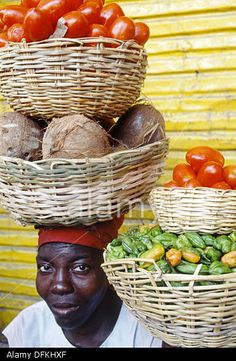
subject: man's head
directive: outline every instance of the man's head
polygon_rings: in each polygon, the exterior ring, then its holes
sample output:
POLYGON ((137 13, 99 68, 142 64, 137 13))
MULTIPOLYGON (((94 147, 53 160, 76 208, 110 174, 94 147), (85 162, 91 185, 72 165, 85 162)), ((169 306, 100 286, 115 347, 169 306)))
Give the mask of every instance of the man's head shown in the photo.
POLYGON ((38 274, 37 272, 36 286, 39 294, 46 302, 53 313, 58 324, 64 329, 75 329, 83 326, 102 302, 108 289, 108 282, 104 273, 100 266, 103 261, 103 250, 108 243, 117 236, 118 230, 123 221, 123 218, 97 224, 93 227, 85 228, 78 227, 51 229, 41 229, 39 232, 39 246, 37 258, 38 274))

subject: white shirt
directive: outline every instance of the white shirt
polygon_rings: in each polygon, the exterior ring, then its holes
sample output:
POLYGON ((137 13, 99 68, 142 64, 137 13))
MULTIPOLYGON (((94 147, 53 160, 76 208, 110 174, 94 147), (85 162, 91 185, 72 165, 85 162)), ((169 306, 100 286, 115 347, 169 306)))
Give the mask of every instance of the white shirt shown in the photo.
MULTIPOLYGON (((66 338, 62 330, 55 320, 54 316, 45 302, 41 301, 34 304, 21 311, 11 323, 4 329, 3 333, 7 338, 9 343, 9 347, 62 347, 74 347, 66 338)), ((162 340, 153 337, 137 320, 131 313, 124 304, 123 304, 117 321, 111 333, 100 347, 162 347, 162 340)))

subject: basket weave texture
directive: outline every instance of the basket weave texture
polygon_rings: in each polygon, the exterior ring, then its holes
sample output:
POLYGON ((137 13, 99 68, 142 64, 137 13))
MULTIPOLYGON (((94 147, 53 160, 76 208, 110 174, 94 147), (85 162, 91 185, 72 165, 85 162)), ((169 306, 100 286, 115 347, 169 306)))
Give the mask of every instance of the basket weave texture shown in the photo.
MULTIPOLYGON (((142 259, 124 259, 111 262, 105 262, 102 266, 110 282, 119 296, 130 310, 140 321, 155 337, 160 338, 170 345, 180 347, 207 347, 211 348, 226 347, 236 347, 236 329, 235 325, 236 321, 235 305, 236 293, 236 273, 220 275, 211 275, 162 274, 160 269, 155 272, 150 272, 138 267, 138 263, 142 259), (195 284, 201 281, 213 282, 217 284, 206 285, 204 286, 195 284), (181 286, 173 286, 171 282, 182 282, 181 286), (165 285, 160 285, 161 280, 165 285)), ((198 267, 195 271, 199 271, 198 267)))
POLYGON ((157 220, 163 230, 178 233, 189 231, 194 231, 199 232, 225 234, 229 233, 236 229, 236 190, 224 190, 200 187, 188 189, 184 188, 172 188, 156 187, 151 191, 149 199, 150 204, 157 220))
POLYGON ((30 162, 18 158, 0 157, 0 198, 1 206, 7 210, 15 220, 22 224, 65 225, 80 224, 89 225, 99 221, 104 221, 127 211, 146 198, 162 173, 169 143, 168 139, 164 139, 157 142, 134 149, 117 152, 98 158, 78 160, 52 159, 30 162))
POLYGON ((85 38, 81 39, 50 39, 39 42, 29 43, 14 43, 2 49, 0 55, 0 86, 2 94, 13 109, 25 115, 49 119, 75 113, 81 113, 87 116, 102 119, 118 117, 126 111, 138 99, 146 75, 147 57, 145 49, 133 41, 123 42, 115 39, 97 38, 85 38), (111 44, 119 47, 108 47, 111 44), (91 42, 96 46, 90 46, 91 42))

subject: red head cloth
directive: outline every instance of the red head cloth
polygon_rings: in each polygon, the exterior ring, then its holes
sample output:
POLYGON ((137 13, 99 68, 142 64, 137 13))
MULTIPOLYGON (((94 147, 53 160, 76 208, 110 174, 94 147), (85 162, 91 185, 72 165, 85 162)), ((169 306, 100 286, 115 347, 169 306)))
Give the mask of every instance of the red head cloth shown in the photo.
POLYGON ((71 227, 62 227, 53 229, 41 228, 38 234, 38 246, 40 246, 47 243, 58 242, 76 244, 96 248, 100 250, 104 250, 107 244, 118 236, 118 231, 122 224, 124 220, 124 216, 116 217, 109 221, 97 223, 95 225, 87 227, 81 227, 77 226, 71 227))

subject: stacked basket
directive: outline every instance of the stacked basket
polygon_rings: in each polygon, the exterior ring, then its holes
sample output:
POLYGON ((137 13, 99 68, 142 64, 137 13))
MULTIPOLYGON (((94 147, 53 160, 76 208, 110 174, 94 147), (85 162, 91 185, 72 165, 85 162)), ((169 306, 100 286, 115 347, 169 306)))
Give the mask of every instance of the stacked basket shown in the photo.
MULTIPOLYGON (((3 95, 13 109, 27 116, 39 118, 50 122, 52 118, 77 113, 103 120, 121 116, 138 98, 146 75, 147 57, 145 49, 134 41, 122 41, 114 39, 99 38, 67 39, 53 38, 31 43, 13 43, 0 50, 0 86, 3 95), (95 46, 88 45, 92 42, 95 46)), ((31 162, 17 158, 0 157, 0 189, 1 205, 8 210, 14 219, 22 224, 47 225, 65 225, 80 224, 89 225, 98 221, 104 221, 125 212, 147 197, 162 172, 168 149, 168 140, 165 138, 160 141, 133 149, 114 152, 99 158, 73 159, 50 159, 31 162)))
MULTIPOLYGON (((163 274, 157 264, 153 261, 155 271, 147 271, 140 266, 142 259, 128 258, 108 262, 105 251, 105 262, 103 266, 109 280, 121 298, 134 314, 150 331, 155 336, 162 339, 168 344, 178 347, 236 347, 236 316, 235 312, 236 290, 236 272, 217 275, 200 275, 201 263, 197 266, 194 274, 168 273, 163 274)), ((170 188, 159 187, 153 189, 150 195, 150 202, 157 221, 163 230, 179 234, 183 232, 192 231, 209 234, 226 234, 236 230, 236 192, 232 190, 223 190, 200 187, 201 188, 170 188)))

